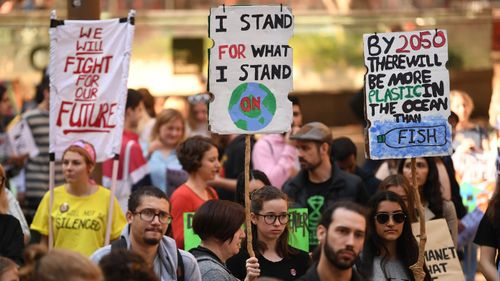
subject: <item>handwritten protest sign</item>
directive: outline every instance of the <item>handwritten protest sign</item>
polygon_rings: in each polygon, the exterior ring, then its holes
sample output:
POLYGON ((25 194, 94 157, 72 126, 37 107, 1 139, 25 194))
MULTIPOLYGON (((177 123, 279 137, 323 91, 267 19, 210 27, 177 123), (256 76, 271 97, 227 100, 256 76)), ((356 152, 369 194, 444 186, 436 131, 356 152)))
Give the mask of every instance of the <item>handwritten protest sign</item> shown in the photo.
MULTIPOLYGON (((308 213, 307 208, 292 208, 288 210, 290 214, 289 227, 290 234, 289 235, 289 244, 294 247, 302 250, 308 252, 309 250, 309 234, 307 226, 307 221, 308 213)), ((194 232, 192 226, 192 222, 194 214, 193 212, 187 212, 183 214, 184 222, 184 249, 187 250, 197 247, 201 243, 201 239, 194 232)))
POLYGON ((52 20, 50 31, 51 44, 49 69, 50 75, 50 152, 55 154, 57 159, 60 159, 65 148, 74 141, 80 139, 86 140, 94 145, 97 152, 97 162, 103 161, 111 157, 119 152, 123 127, 124 109, 126 100, 128 69, 134 28, 128 19, 112 19, 95 21, 52 20))
POLYGON ((39 154, 39 150, 34 140, 31 130, 26 121, 19 116, 18 116, 13 120, 12 120, 8 127, 7 134, 11 150, 11 155, 29 155, 29 157, 35 157, 39 154))
POLYGON ((232 134, 275 133, 289 131, 292 119, 292 106, 287 97, 293 86, 292 71, 292 50, 288 45, 288 41, 291 37, 293 32, 293 18, 290 8, 283 6, 223 6, 211 9, 209 21, 209 36, 215 43, 210 50, 209 69, 209 91, 215 96, 209 107, 209 125, 212 132, 224 134, 232 134))
MULTIPOLYGON (((433 280, 456 281, 465 281, 464 275, 450 234, 445 219, 437 219, 437 220, 426 221, 427 239, 425 247, 425 262, 428 270, 433 280)), ((419 233, 419 223, 413 223, 412 225, 413 233, 419 233)))
POLYGON ((194 215, 194 212, 187 212, 183 214, 184 224, 184 249, 187 251, 200 245, 201 241, 201 240, 198 235, 195 234, 192 227, 192 223, 194 215))
POLYGON ((426 30, 424 31, 384 33, 376 34, 364 34, 364 47, 365 65, 368 69, 365 79, 365 114, 369 125, 366 130, 367 157, 373 159, 405 158, 421 156, 451 155, 451 129, 447 121, 450 114, 449 103, 449 75, 445 65, 448 60, 447 35, 445 30, 426 30))

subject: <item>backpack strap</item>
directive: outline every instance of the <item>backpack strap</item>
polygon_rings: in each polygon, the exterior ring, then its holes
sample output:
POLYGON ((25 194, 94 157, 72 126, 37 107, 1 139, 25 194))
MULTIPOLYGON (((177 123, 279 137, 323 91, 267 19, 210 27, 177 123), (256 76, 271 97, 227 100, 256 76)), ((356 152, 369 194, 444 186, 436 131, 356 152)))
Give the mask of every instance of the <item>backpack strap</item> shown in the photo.
POLYGON ((184 281, 184 265, 182 257, 180 252, 178 248, 177 250, 177 254, 178 262, 177 272, 176 270, 177 280, 180 281, 184 281))
POLYGON ((113 251, 119 249, 127 249, 127 243, 124 237, 122 236, 120 236, 120 239, 118 239, 112 242, 111 245, 111 251, 113 251))

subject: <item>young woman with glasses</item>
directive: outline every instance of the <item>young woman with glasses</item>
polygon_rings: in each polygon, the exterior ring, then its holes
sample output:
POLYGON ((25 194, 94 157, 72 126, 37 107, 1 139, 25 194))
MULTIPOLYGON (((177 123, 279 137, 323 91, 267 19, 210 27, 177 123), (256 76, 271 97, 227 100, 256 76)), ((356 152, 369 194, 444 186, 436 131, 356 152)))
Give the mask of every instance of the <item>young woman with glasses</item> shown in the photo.
MULTIPOLYGON (((253 248, 260 265, 261 277, 272 277, 284 280, 295 280, 305 273, 310 263, 310 261, 308 253, 295 248, 288 244, 289 232, 288 224, 289 220, 288 205, 288 199, 287 195, 275 187, 271 186, 265 186, 253 192, 251 196, 251 213, 253 244, 253 248)), ((232 258, 227 263, 228 267, 235 276, 240 279, 244 278, 246 274, 245 267, 245 261, 249 256, 245 246, 239 254, 232 258)))
MULTIPOLYGON (((95 183, 89 176, 96 165, 96 153, 93 145, 81 140, 73 143, 64 151, 62 162, 63 171, 66 183, 54 189, 52 210, 50 214, 52 218, 52 227, 48 224, 49 208, 49 192, 45 193, 35 215, 31 228, 42 235, 41 244, 48 245, 49 226, 53 229, 54 236, 53 247, 79 252, 85 256, 89 256, 100 247, 104 246, 109 203, 111 194, 109 190, 95 183)), ((125 217, 115 197, 113 208, 113 215, 111 223, 111 240, 117 239, 126 223, 125 217)))
MULTIPOLYGON (((366 280, 415 280, 409 266, 413 265, 418 260, 418 245, 412 233, 411 224, 408 218, 408 212, 405 204, 401 197, 390 191, 382 191, 374 195, 369 202, 369 206, 371 210, 368 223, 368 233, 363 252, 357 266, 359 272, 363 275, 366 280)), ((426 271, 426 276, 424 280, 431 280, 429 275, 426 271)))

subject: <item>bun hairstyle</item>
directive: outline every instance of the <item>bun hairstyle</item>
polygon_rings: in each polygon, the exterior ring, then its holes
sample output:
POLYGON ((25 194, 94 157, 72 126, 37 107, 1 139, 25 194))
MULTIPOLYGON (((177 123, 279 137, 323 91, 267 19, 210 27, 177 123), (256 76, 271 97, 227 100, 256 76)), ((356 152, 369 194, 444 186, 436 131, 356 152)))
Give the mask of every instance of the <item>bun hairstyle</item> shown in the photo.
POLYGON ((93 263, 87 258, 80 254, 72 251, 57 249, 48 252, 45 246, 39 244, 35 244, 28 247, 24 253, 25 265, 20 269, 19 274, 22 281, 70 281, 74 278, 80 278, 76 280, 95 281, 102 281, 103 277, 101 271, 98 266, 93 263))

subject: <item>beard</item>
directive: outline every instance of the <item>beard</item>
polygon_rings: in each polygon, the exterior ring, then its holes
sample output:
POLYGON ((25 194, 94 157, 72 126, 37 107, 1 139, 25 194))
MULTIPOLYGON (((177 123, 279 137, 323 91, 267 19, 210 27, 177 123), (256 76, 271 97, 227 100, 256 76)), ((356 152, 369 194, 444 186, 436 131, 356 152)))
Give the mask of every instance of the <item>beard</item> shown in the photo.
POLYGON ((145 244, 150 245, 152 246, 157 245, 160 243, 161 239, 160 237, 159 239, 153 238, 144 238, 143 240, 145 244))
POLYGON ((317 163, 312 163, 305 160, 301 157, 299 157, 299 161, 301 168, 302 169, 306 171, 311 171, 315 170, 318 166, 320 166, 322 162, 321 159, 316 162, 317 163))
POLYGON ((328 236, 327 234, 325 241, 325 245, 324 245, 322 250, 323 250, 326 257, 331 264, 337 268, 341 270, 346 270, 352 268, 356 260, 357 256, 352 247, 348 246, 344 249, 339 250, 335 251, 335 249, 328 244, 328 236), (354 253, 355 258, 349 261, 350 260, 345 260, 339 257, 342 252, 350 252, 354 253))

